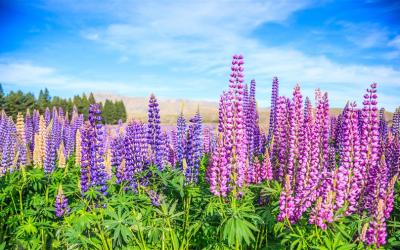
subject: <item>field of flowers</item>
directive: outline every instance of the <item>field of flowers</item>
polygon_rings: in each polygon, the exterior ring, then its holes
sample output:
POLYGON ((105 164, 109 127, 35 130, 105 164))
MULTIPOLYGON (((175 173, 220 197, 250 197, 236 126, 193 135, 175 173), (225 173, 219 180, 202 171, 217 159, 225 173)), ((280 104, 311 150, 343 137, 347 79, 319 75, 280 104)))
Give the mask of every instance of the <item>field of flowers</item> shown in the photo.
POLYGON ((203 126, 200 111, 189 119, 180 114, 174 127, 161 127, 158 102, 153 94, 149 99, 147 123, 133 121, 115 126, 103 126, 100 104, 90 105, 88 121, 75 108, 71 115, 59 108, 47 109, 43 115, 36 111, 18 114, 16 121, 2 112, 0 118, 0 249, 322 249, 400 249, 400 207, 398 177, 400 165, 400 110, 396 111, 390 121, 385 119, 384 109, 378 109, 378 86, 373 82, 363 95, 362 103, 348 102, 338 117, 330 117, 328 95, 316 89, 314 101, 303 97, 299 85, 295 86, 291 97, 279 96, 279 79, 274 78, 272 84, 271 113, 267 132, 262 130, 257 109, 255 79, 247 85, 244 80, 244 61, 242 55, 234 55, 232 62, 228 89, 221 94, 219 105, 219 122, 215 127, 203 126))

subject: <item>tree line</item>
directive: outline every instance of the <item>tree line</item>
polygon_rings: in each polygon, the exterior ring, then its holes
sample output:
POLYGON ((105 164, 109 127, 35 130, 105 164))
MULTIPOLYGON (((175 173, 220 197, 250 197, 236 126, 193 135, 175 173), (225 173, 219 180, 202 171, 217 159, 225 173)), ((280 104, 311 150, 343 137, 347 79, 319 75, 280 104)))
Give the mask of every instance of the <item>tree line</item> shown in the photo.
MULTIPOLYGON (((81 95, 76 95, 71 98, 64 98, 57 96, 51 96, 47 88, 40 90, 38 97, 36 98, 32 92, 25 93, 20 90, 16 91, 11 91, 6 94, 3 90, 1 83, 0 84, 0 110, 4 110, 7 115, 11 116, 15 119, 18 113, 20 112, 24 114, 28 109, 31 110, 37 109, 43 114, 48 107, 50 110, 54 107, 62 107, 64 111, 71 114, 74 106, 76 106, 79 113, 83 114, 86 119, 87 117, 90 104, 97 103, 92 92, 88 96, 84 93, 81 95)), ((116 124, 120 118, 124 122, 126 122, 127 114, 123 101, 114 101, 106 99, 104 103, 100 103, 103 115, 103 119, 106 124, 116 124)))

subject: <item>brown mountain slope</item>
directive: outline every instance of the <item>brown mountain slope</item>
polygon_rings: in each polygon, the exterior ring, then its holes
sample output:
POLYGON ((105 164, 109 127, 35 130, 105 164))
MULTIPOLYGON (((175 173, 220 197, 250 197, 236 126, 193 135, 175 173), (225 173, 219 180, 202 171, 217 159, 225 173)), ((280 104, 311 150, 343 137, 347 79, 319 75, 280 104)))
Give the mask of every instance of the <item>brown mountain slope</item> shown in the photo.
MULTIPOLYGON (((193 116, 198 108, 202 116, 204 123, 216 123, 218 120, 218 103, 216 102, 198 100, 170 99, 158 99, 160 109, 161 121, 165 124, 175 124, 178 114, 183 110, 184 117, 189 117, 193 116)), ((107 99, 114 100, 122 100, 126 107, 128 115, 128 119, 136 119, 145 122, 147 119, 148 97, 131 97, 108 93, 94 93, 95 99, 98 101, 103 102, 107 99)), ((260 123, 265 129, 268 125, 269 113, 269 108, 261 107, 263 108, 259 108, 260 116, 260 123)), ((341 112, 342 108, 331 108, 330 113, 333 115, 337 115, 341 112)), ((392 113, 386 112, 386 119, 390 120, 392 117, 392 113)))

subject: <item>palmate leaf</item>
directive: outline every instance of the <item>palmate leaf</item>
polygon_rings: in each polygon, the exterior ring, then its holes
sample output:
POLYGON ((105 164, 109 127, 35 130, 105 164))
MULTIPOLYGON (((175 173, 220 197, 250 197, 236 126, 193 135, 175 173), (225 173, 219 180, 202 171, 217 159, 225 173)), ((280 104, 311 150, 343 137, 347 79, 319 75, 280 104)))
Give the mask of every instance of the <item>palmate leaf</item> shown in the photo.
POLYGON ((38 230, 35 222, 34 221, 33 217, 28 217, 28 218, 23 224, 18 227, 17 232, 17 236, 18 238, 21 237, 28 235, 33 235, 37 234, 38 230))
POLYGON ((228 244, 232 246, 233 245, 237 243, 239 243, 240 244, 243 240, 247 243, 245 244, 250 244, 250 239, 253 240, 255 239, 253 234, 252 231, 257 231, 257 228, 247 220, 239 218, 236 218, 232 217, 234 218, 229 218, 225 223, 223 229, 223 238, 228 241, 228 244))
POLYGON ((134 220, 129 211, 123 211, 122 207, 118 207, 117 210, 112 208, 108 208, 105 213, 108 218, 110 219, 106 219, 103 224, 108 232, 113 233, 113 243, 118 246, 122 246, 124 243, 128 243, 133 237, 133 234, 129 227, 134 224, 134 220))
POLYGON ((65 233, 66 242, 67 242, 68 249, 102 249, 100 242, 100 240, 95 237, 88 238, 83 232, 84 231, 77 230, 74 228, 69 228, 65 233))

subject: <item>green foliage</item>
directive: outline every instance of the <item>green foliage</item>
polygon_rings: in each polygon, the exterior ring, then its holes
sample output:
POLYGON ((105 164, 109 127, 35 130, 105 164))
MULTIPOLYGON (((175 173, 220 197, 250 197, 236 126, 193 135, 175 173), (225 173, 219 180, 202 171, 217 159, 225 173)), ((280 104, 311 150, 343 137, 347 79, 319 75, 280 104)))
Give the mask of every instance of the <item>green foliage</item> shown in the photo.
MULTIPOLYGON (((47 88, 40 91, 37 100, 32 93, 24 93, 20 91, 15 92, 11 90, 6 96, 0 83, 0 110, 5 110, 6 114, 13 117, 15 119, 18 113, 20 112, 24 114, 28 109, 32 110, 37 109, 43 114, 47 108, 60 107, 69 114, 71 114, 74 106, 76 107, 79 113, 84 115, 87 119, 90 104, 97 103, 92 92, 87 98, 86 94, 76 95, 72 98, 63 98, 56 96, 51 97, 47 88)), ((105 123, 110 124, 116 124, 120 118, 125 123, 127 119, 127 112, 123 101, 117 101, 113 102, 109 100, 105 100, 105 105, 101 104, 105 123)))
POLYGON ((102 113, 104 121, 107 124, 117 124, 120 118, 122 122, 126 122, 127 116, 127 114, 125 106, 123 102, 124 101, 116 101, 114 102, 110 100, 106 99, 102 108, 102 113))
MULTIPOLYGON (((278 203, 281 186, 278 182, 272 181, 250 186, 244 190, 241 197, 216 197, 211 194, 207 183, 204 179, 205 167, 200 167, 200 182, 195 185, 186 185, 184 177, 179 170, 168 168, 161 172, 152 167, 145 174, 150 177, 150 185, 138 188, 137 192, 125 188, 124 184, 117 184, 114 179, 109 182, 109 196, 98 200, 100 194, 91 188, 83 199, 78 186, 80 169, 69 162, 67 169, 58 169, 49 176, 45 175, 42 169, 28 167, 25 171, 19 171, 8 174, 0 178, 0 249, 176 249, 180 250, 193 249, 311 249, 328 250, 369 249, 358 240, 367 218, 360 216, 343 217, 339 212, 335 215, 337 219, 324 230, 308 223, 308 218, 303 218, 293 225, 286 221, 277 222, 276 218, 279 211, 278 203), (61 184, 69 201, 70 213, 63 218, 56 218, 54 205, 57 188, 61 184), (155 190, 160 196, 161 206, 153 206, 147 194, 148 190, 155 190)), ((388 243, 385 249, 395 249, 399 246, 400 224, 396 218, 399 210, 399 200, 396 196, 395 210, 388 224, 388 243)), ((204 157, 202 165, 206 163, 208 159, 204 157)))

